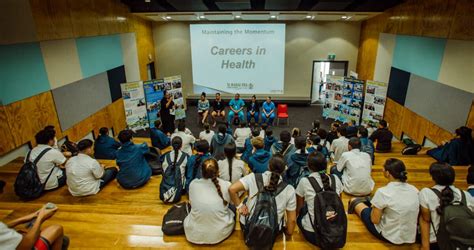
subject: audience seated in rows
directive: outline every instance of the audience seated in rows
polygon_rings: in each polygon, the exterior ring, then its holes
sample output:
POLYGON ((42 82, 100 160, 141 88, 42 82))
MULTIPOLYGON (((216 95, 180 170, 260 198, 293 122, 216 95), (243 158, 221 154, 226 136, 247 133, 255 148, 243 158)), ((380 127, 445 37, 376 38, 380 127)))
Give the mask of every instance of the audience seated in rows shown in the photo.
POLYGON ((118 172, 115 167, 106 168, 93 158, 92 157, 92 148, 93 144, 92 140, 85 139, 76 144, 79 150, 79 154, 70 158, 66 163, 65 167, 66 171, 68 189, 72 196, 82 196, 95 195, 109 183, 114 180, 118 172))
POLYGON ((436 148, 430 150, 426 153, 431 156, 437 160, 441 162, 449 163, 451 165, 468 165, 474 163, 474 143, 472 137, 472 129, 463 126, 455 130, 455 137, 448 142, 443 142, 443 144, 436 148))
MULTIPOLYGON (((252 132, 251 136, 245 140, 244 149, 243 154, 242 152, 241 158, 243 161, 248 163, 248 161, 251 155, 252 155, 253 147, 251 140, 258 137, 261 138, 260 135, 260 130, 257 128, 255 128, 252 132)), ((262 139, 263 141, 263 138, 262 139)))
POLYGON ((255 137, 251 141, 253 148, 253 152, 249 157, 247 163, 252 172, 257 173, 262 173, 268 170, 268 163, 271 157, 271 153, 265 150, 264 148, 264 144, 263 140, 259 137, 255 137))
POLYGON ((205 140, 201 140, 195 143, 196 154, 190 156, 188 159, 186 167, 186 176, 185 189, 188 194, 189 192, 189 186, 191 182, 195 179, 198 179, 202 177, 202 171, 201 166, 204 161, 212 157, 209 151, 210 148, 208 142, 205 140))
POLYGON ((264 149, 269 152, 273 144, 277 141, 276 139, 273 135, 273 130, 271 128, 267 128, 265 132, 264 145, 264 149))
POLYGON ((376 152, 382 153, 389 152, 391 151, 392 141, 393 136, 392 132, 388 129, 387 125, 388 125, 386 121, 385 120, 381 120, 378 124, 378 129, 372 133, 372 135, 368 138, 371 140, 376 143, 376 149, 375 147, 376 152))
POLYGON ((193 153, 193 145, 196 141, 195 137, 192 134, 186 133, 186 126, 184 121, 180 121, 178 124, 177 129, 178 131, 172 134, 171 139, 178 136, 182 139, 183 142, 182 151, 188 154, 188 155, 192 155, 193 153))
POLYGON ((118 138, 122 145, 117 152, 116 162, 120 169, 117 175, 117 181, 124 189, 132 189, 140 187, 146 184, 152 175, 152 170, 145 158, 145 154, 149 152, 149 149, 146 143, 138 145, 133 143, 133 132, 130 130, 124 130, 119 133, 118 138))
POLYGON ((337 129, 337 134, 338 138, 334 139, 331 144, 330 149, 331 154, 332 152, 332 160, 335 164, 336 163, 338 162, 343 153, 348 151, 348 144, 349 140, 346 136, 346 127, 344 126, 338 126, 337 129))
POLYGON ((235 142, 238 152, 243 152, 245 144, 245 140, 251 136, 251 130, 247 125, 245 121, 241 121, 239 127, 235 129, 233 135, 235 139, 235 142))
POLYGON ((219 169, 219 178, 224 180, 228 180, 229 182, 234 183, 244 176, 248 174, 247 168, 245 166, 244 162, 236 157, 237 149, 235 144, 231 143, 224 146, 224 151, 226 158, 218 161, 219 169))
POLYGON ((318 135, 314 134, 310 135, 312 136, 309 136, 308 144, 310 145, 307 149, 308 154, 314 152, 320 152, 328 159, 330 158, 330 154, 328 148, 325 146, 321 145, 321 139, 318 135))
POLYGON ((307 166, 307 161, 308 155, 306 151, 306 138, 303 136, 298 136, 295 140, 295 145, 296 149, 294 153, 289 157, 286 162, 287 166, 287 169, 284 175, 284 180, 289 184, 296 188, 297 182, 300 176, 301 170, 302 172, 303 167, 307 166))
POLYGON ((283 130, 280 134, 280 140, 277 142, 273 143, 273 144, 270 151, 273 155, 279 154, 283 157, 284 157, 285 162, 287 162, 289 157, 294 153, 296 149, 294 145, 290 143, 291 139, 291 135, 289 131, 283 130))
POLYGON ((210 124, 205 122, 203 126, 204 130, 200 132, 199 137, 200 140, 204 140, 208 141, 208 142, 210 146, 213 137, 215 133, 214 131, 210 129, 210 124))
POLYGON ((121 145, 121 144, 114 139, 114 138, 109 136, 109 129, 105 127, 102 127, 99 131, 99 136, 95 139, 94 146, 94 158, 99 159, 107 159, 114 160, 116 157, 116 152, 121 145))
POLYGON ((227 144, 231 143, 235 143, 235 142, 232 136, 227 133, 226 134, 226 129, 225 125, 221 124, 218 128, 218 133, 213 136, 210 146, 212 155, 216 160, 220 160, 225 158, 224 151, 224 146, 227 144))
POLYGON ((154 122, 154 127, 150 129, 150 137, 152 146, 161 150, 162 150, 170 146, 170 139, 162 130, 162 123, 159 119, 154 122))

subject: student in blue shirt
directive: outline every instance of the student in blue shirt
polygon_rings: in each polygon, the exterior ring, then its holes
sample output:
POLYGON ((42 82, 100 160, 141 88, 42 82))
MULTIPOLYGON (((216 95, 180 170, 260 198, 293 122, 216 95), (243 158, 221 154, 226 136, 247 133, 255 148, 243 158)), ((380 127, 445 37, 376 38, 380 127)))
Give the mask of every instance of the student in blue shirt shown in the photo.
POLYGON ((112 160, 116 158, 116 153, 118 148, 121 146, 120 143, 108 135, 109 130, 105 127, 101 127, 99 131, 99 135, 95 141, 94 146, 94 157, 97 159, 110 159, 112 160))
POLYGON ((265 150, 264 147, 264 143, 262 138, 258 137, 251 139, 254 149, 254 153, 249 157, 248 164, 253 173, 263 173, 268 170, 268 164, 271 157, 272 156, 270 152, 265 150))
POLYGON ((236 93, 235 98, 230 101, 229 104, 230 110, 228 116, 228 121, 231 125, 234 118, 234 116, 237 114, 240 121, 243 121, 244 119, 244 114, 243 110, 245 105, 244 101, 241 99, 240 98, 240 94, 236 93))
POLYGON ((241 158, 244 162, 248 163, 249 159, 252 154, 253 147, 251 141, 253 139, 259 137, 260 133, 260 129, 256 128, 252 130, 252 134, 251 137, 250 137, 245 140, 244 149, 241 158))
POLYGON ((118 182, 123 188, 128 189, 132 189, 140 187, 146 184, 150 178, 152 173, 151 168, 143 155, 150 151, 146 143, 141 144, 137 145, 132 142, 132 130, 124 130, 119 133, 118 138, 122 145, 116 154, 117 157, 116 162, 120 169, 118 173, 116 178, 118 182))
POLYGON ((154 123, 154 128, 150 128, 150 136, 151 142, 153 147, 160 148, 158 149, 162 150, 170 146, 170 140, 168 136, 161 130, 162 128, 162 124, 160 120, 156 120, 154 123))
POLYGON ((262 122, 271 125, 273 124, 273 121, 275 117, 275 105, 272 101, 270 96, 269 95, 264 103, 263 102, 262 109, 262 122))
POLYGON ((267 128, 267 130, 265 132, 264 144, 264 148, 265 150, 270 152, 270 150, 273 144, 276 143, 277 140, 276 139, 273 135, 273 132, 271 128, 267 128))
POLYGON ((198 153, 189 157, 186 166, 186 176, 185 189, 188 194, 190 184, 194 179, 198 179, 202 178, 202 171, 201 167, 203 162, 209 158, 211 158, 211 154, 209 152, 210 147, 209 143, 205 140, 200 140, 195 143, 195 148, 197 152, 198 153))
POLYGON ((471 194, 470 195, 474 197, 474 167, 472 164, 468 169, 468 174, 466 180, 467 178, 468 187, 467 192, 471 194))

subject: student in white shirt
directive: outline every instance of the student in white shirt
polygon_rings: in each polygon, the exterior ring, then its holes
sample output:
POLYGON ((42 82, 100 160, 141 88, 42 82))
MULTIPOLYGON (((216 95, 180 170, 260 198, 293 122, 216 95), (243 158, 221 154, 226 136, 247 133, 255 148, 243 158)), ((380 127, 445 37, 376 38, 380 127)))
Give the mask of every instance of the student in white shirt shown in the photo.
POLYGON ((195 244, 216 244, 224 240, 232 234, 235 224, 235 212, 231 209, 229 192, 228 191, 231 183, 218 178, 218 165, 215 159, 209 158, 202 163, 202 178, 193 180, 190 185, 189 190, 189 201, 191 205, 191 210, 189 214, 185 219, 183 223, 186 239, 195 244))
POLYGON ((299 136, 301 136, 301 130, 299 128, 295 127, 296 128, 293 128, 291 133, 292 135, 291 141, 290 142, 291 144, 295 144, 295 139, 299 136))
POLYGON ((341 179, 344 186, 344 192, 356 196, 363 196, 370 195, 375 185, 375 184, 371 176, 371 169, 372 165, 370 155, 360 151, 361 145, 360 138, 354 137, 349 140, 348 151, 343 153, 336 166, 331 167, 331 173, 336 175, 341 179))
POLYGON ((439 229, 440 217, 444 207, 454 201, 462 201, 462 195, 464 195, 466 200, 466 204, 474 213, 474 198, 467 192, 455 187, 453 184, 455 179, 455 172, 452 166, 446 163, 432 163, 429 169, 430 174, 435 184, 432 188, 423 188, 419 194, 419 198, 421 214, 419 222, 420 225, 422 249, 439 249, 437 242, 436 233, 439 229), (439 191, 443 201, 440 205, 440 199, 433 189, 439 191))
MULTIPOLYGON (((316 151, 308 155, 308 167, 311 173, 308 177, 301 179, 296 189, 297 209, 297 224, 305 239, 314 245, 316 245, 315 235, 312 223, 315 219, 314 208, 314 201, 316 193, 308 178, 310 177, 314 178, 321 188, 322 186, 324 190, 329 190, 333 184, 329 175, 326 173, 327 169, 327 160, 323 153, 316 151)), ((342 182, 334 175, 335 186, 335 192, 340 195, 343 190, 342 182)))
POLYGON ((265 138, 265 134, 267 127, 268 129, 268 124, 266 123, 262 123, 259 136, 260 137, 263 139, 265 138))
POLYGON ((182 156, 184 154, 186 155, 185 158, 182 163, 178 166, 180 169, 182 177, 183 185, 183 187, 186 180, 185 176, 186 172, 186 167, 189 155, 182 151, 182 145, 183 141, 182 141, 181 137, 176 137, 172 139, 171 144, 173 150, 164 155, 163 158, 164 159, 162 164, 163 172, 164 173, 170 164, 176 164, 182 156), (169 158, 172 162, 168 162, 167 158, 167 154, 169 154, 169 158))
POLYGON ((185 132, 185 125, 184 121, 182 121, 178 123, 178 131, 173 134, 172 133, 171 139, 172 139, 177 136, 181 137, 183 144, 182 151, 188 154, 188 155, 192 155, 193 154, 192 149, 193 149, 193 145, 196 141, 194 136, 189 134, 185 132))
POLYGON ((416 238, 417 224, 419 209, 418 190, 414 186, 407 183, 407 174, 405 166, 401 160, 390 158, 384 163, 384 177, 388 179, 389 183, 385 186, 378 189, 371 200, 369 202, 367 197, 361 198, 352 198, 349 204, 348 213, 350 214, 355 212, 361 219, 364 224, 369 231, 378 238, 394 244, 414 243, 416 238))
POLYGON ((208 141, 209 144, 211 144, 212 139, 215 133, 215 132, 210 129, 210 124, 206 122, 203 126, 204 130, 200 132, 199 137, 200 140, 204 140, 208 141))
MULTIPOLYGON (((245 225, 247 217, 250 217, 253 210, 256 204, 257 195, 259 191, 256 179, 256 174, 251 173, 232 185, 229 190, 229 193, 234 204, 238 204, 237 209, 240 214, 240 224, 244 234, 244 239, 247 232, 247 229, 245 225), (248 191, 248 200, 247 198, 242 202, 238 194, 243 191, 248 191)), ((278 214, 278 221, 282 221, 282 218, 286 218, 286 221, 279 225, 279 230, 283 231, 288 235, 292 235, 296 224, 296 203, 295 190, 291 185, 287 185, 275 198, 278 214)), ((281 176, 285 169, 286 164, 283 158, 279 156, 273 156, 269 162, 269 170, 261 174, 264 186, 267 191, 276 191, 280 183, 283 181, 281 176)))
MULTIPOLYGON (((46 207, 43 207, 35 212, 30 214, 5 223, 0 222, 0 249, 60 249, 63 247, 67 248, 69 242, 63 233, 63 227, 59 225, 52 225, 42 228, 41 227, 44 222, 54 215, 58 208, 47 209, 46 207), (31 221, 35 219, 35 221, 30 228, 27 229, 25 233, 21 234, 14 229, 16 226, 31 222, 31 221), (64 238, 64 244, 62 243, 64 238)), ((6 184, 0 180, 0 194, 3 193, 3 189, 6 184)))
POLYGON ((337 132, 338 138, 333 140, 330 147, 330 152, 332 152, 332 159, 334 163, 338 162, 343 153, 348 151, 348 145, 349 139, 345 137, 347 132, 345 126, 340 126, 337 128, 337 132))
POLYGON ((76 145, 80 151, 78 155, 71 158, 66 164, 66 173, 69 192, 74 196, 85 196, 97 194, 102 189, 110 182, 115 179, 118 171, 115 167, 105 169, 99 162, 91 157, 93 150, 92 151, 93 142, 88 139, 83 139, 76 145))
POLYGON ((224 146, 224 152, 226 159, 218 161, 219 169, 219 178, 229 181, 233 183, 237 182, 240 178, 248 174, 243 161, 237 158, 236 157, 236 144, 230 143, 224 146))
POLYGON ((238 152, 243 152, 245 144, 245 140, 250 137, 252 132, 251 130, 247 125, 245 121, 241 121, 240 126, 239 128, 236 128, 233 135, 235 139, 235 142, 238 152))
POLYGON ((35 135, 37 146, 30 151, 25 159, 29 157, 29 161, 33 162, 43 151, 48 150, 39 160, 37 164, 37 169, 40 180, 43 185, 46 181, 45 190, 53 190, 61 187, 66 184, 66 175, 63 166, 67 159, 61 152, 53 148, 55 142, 54 137, 55 139, 54 132, 50 130, 42 130, 35 135), (49 174, 50 176, 48 180, 49 174))

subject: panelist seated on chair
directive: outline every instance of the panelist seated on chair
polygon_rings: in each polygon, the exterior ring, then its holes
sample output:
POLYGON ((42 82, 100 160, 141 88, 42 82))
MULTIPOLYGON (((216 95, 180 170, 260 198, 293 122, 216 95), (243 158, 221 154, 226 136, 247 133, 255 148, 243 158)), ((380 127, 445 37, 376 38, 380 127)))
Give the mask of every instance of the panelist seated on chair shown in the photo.
POLYGON ((271 125, 273 124, 273 120, 275 119, 275 105, 270 96, 269 95, 264 103, 263 102, 262 109, 262 122, 271 125))
POLYGON ((213 127, 217 126, 216 125, 216 119, 217 117, 221 117, 223 120, 225 116, 225 102, 221 99, 221 95, 220 93, 216 93, 216 99, 212 102, 212 106, 213 110, 211 113, 211 115, 214 121, 213 127))
POLYGON ((243 100, 241 99, 240 98, 240 94, 236 93, 238 94, 235 94, 235 98, 230 101, 229 104, 230 110, 228 116, 228 121, 231 125, 235 117, 235 115, 238 115, 239 120, 242 121, 244 120, 244 115, 243 111, 245 104, 243 100))
POLYGON ((254 123, 259 123, 259 117, 260 105, 258 101, 257 102, 256 97, 257 96, 253 95, 251 101, 246 105, 247 109, 247 121, 250 125, 252 117, 254 119, 254 123))
POLYGON ((203 124, 206 122, 209 112, 210 105, 209 100, 206 99, 206 93, 204 92, 202 92, 200 98, 200 99, 198 102, 198 113, 201 120, 202 125, 203 124))

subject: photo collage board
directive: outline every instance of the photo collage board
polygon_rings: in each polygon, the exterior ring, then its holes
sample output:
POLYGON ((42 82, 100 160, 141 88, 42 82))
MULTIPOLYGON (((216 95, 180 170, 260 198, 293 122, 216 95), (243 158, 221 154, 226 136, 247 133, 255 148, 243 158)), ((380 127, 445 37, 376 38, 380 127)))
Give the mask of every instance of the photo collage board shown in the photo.
POLYGON ((364 81, 358 79, 328 75, 325 90, 323 94, 324 105, 323 108, 323 118, 330 118, 343 123, 354 120, 359 125, 362 113, 362 108, 364 96, 364 81))
POLYGON ((363 125, 368 124, 375 126, 379 121, 383 119, 384 109, 386 101, 386 97, 387 93, 388 85, 387 83, 368 80, 366 83, 365 99, 362 120, 363 125))
POLYGON ((143 84, 142 80, 137 82, 133 82, 121 84, 121 88, 122 96, 124 104, 125 113, 127 128, 135 132, 139 130, 145 129, 149 127, 147 116, 147 111, 145 98, 143 84))

